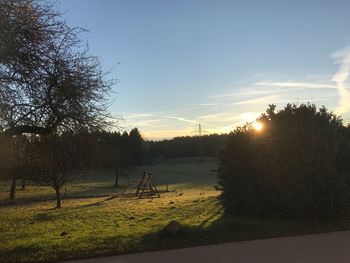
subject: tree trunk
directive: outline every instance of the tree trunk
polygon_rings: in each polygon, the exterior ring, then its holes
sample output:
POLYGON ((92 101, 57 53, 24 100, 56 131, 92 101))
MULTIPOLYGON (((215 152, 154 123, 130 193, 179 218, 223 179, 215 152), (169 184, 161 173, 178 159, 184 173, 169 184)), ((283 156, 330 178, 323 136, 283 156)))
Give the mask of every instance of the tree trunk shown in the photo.
POLYGON ((118 188, 119 186, 119 169, 116 169, 115 172, 115 188, 118 188))
POLYGON ((56 193, 56 197, 57 203, 56 208, 61 208, 61 204, 60 193, 60 188, 55 188, 56 193))
POLYGON ((27 177, 23 176, 22 181, 22 190, 26 189, 26 178, 27 177))
POLYGON ((10 200, 14 200, 15 198, 16 188, 16 184, 17 178, 15 177, 13 177, 12 180, 10 192, 10 200))

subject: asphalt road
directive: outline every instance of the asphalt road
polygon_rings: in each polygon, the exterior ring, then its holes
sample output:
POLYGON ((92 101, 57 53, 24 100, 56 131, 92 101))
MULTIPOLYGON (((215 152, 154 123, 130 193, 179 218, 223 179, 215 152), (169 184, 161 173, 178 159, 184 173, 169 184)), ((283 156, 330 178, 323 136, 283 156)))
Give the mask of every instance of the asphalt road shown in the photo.
POLYGON ((257 263, 262 262, 279 262, 283 263, 296 262, 313 262, 317 263, 332 262, 340 263, 345 262, 350 263, 350 231, 337 232, 299 236, 239 242, 221 244, 162 251, 140 253, 117 256, 86 259, 84 260, 68 261, 71 263, 136 263, 144 262, 161 263, 173 263, 177 262, 184 263, 192 263, 196 262, 205 263, 221 263, 236 262, 240 263, 251 262, 257 263))

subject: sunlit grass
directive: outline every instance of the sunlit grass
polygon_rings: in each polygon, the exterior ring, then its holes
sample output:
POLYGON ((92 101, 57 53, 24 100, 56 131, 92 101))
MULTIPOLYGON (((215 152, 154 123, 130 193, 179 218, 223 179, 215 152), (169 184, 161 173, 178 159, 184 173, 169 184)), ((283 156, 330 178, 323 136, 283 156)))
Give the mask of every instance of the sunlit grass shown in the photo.
POLYGON ((217 194, 215 190, 187 190, 162 194, 162 198, 140 199, 134 196, 128 196, 111 199, 105 198, 93 198, 65 200, 62 209, 52 209, 52 202, 49 201, 20 206, 0 207, 1 235, 1 249, 5 251, 5 259, 16 261, 32 261, 49 260, 53 258, 67 258, 79 256, 95 255, 107 253, 124 253, 139 249, 149 244, 142 244, 141 238, 160 230, 171 220, 176 220, 188 226, 196 227, 204 223, 208 224, 215 219, 215 214, 220 206, 216 198, 217 194))
MULTIPOLYGON (((134 188, 119 195, 113 187, 113 178, 108 176, 95 182, 87 178, 71 188, 73 198, 67 198, 63 200, 61 209, 53 209, 55 201, 44 199, 51 196, 52 192, 49 188, 35 186, 19 193, 21 200, 17 205, 10 205, 0 206, 0 262, 39 262, 91 257, 102 255, 113 255, 141 251, 163 249, 269 237, 348 229, 350 220, 346 218, 337 221, 319 222, 303 220, 299 221, 275 218, 239 217, 225 215, 219 199, 219 192, 214 189, 215 177, 212 171, 216 166, 215 161, 205 163, 179 164, 165 164, 151 167, 158 185, 161 190, 165 189, 164 181, 168 181, 170 192, 161 194, 161 198, 146 198, 140 199, 133 195, 134 188), (171 220, 176 220, 181 223, 183 229, 178 235, 165 235, 162 230, 171 220), (44 200, 33 202, 25 202, 37 195, 38 188, 44 200), (78 195, 88 196, 93 193, 95 197, 78 198, 78 195), (96 196, 102 192, 104 196, 96 196)), ((136 179, 144 166, 134 171, 136 179)), ((0 190, 7 191, 7 187, 0 190)))

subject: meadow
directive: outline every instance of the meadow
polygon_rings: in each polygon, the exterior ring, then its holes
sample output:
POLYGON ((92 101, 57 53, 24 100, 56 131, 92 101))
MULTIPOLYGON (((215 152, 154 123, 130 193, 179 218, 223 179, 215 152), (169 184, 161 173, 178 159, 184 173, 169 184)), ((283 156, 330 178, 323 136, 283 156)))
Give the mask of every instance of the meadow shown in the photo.
POLYGON ((350 217, 345 216, 341 219, 325 221, 298 220, 275 218, 241 217, 225 214, 219 198, 220 192, 215 190, 217 162, 215 159, 184 159, 158 162, 153 165, 136 167, 120 180, 121 186, 117 191, 113 186, 114 182, 113 174, 106 171, 85 171, 75 175, 66 188, 66 197, 62 200, 62 209, 53 209, 55 203, 53 190, 44 186, 29 185, 26 190, 17 190, 17 200, 15 204, 7 203, 9 182, 1 182, 0 195, 0 262, 52 262, 71 259, 121 254, 143 251, 183 247, 232 241, 238 241, 271 237, 350 229, 350 217), (161 194, 160 198, 151 197, 139 198, 134 195, 136 185, 142 173, 146 169, 152 172, 154 180, 161 194), (175 233, 165 232, 164 228, 172 219, 181 223, 181 228, 175 233), (165 192, 167 184, 169 192, 165 192))

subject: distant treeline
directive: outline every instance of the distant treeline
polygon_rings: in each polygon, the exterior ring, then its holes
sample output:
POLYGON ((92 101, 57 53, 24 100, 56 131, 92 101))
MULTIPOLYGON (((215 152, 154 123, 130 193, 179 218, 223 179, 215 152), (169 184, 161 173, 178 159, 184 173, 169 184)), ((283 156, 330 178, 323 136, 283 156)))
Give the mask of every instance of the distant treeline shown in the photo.
MULTIPOLYGON (((105 156, 113 156, 113 160, 120 159, 124 166, 131 166, 152 163, 152 160, 157 159, 184 158, 189 157, 216 157, 227 139, 228 134, 215 134, 200 136, 192 136, 176 137, 172 139, 166 139, 159 141, 145 141, 136 127, 129 132, 99 132, 91 135, 99 142, 100 152, 106 152, 105 156), (119 157, 115 158, 117 154, 119 157)), ((100 165, 104 166, 112 161, 104 160, 100 165)), ((111 157, 103 157, 107 159, 111 157)))
POLYGON ((227 134, 210 134, 212 135, 196 136, 176 137, 172 139, 168 140, 156 141, 150 141, 146 142, 147 151, 149 160, 160 158, 173 158, 196 157, 216 157, 220 148, 223 146, 225 141, 227 137, 227 134))
POLYGON ((19 180, 23 190, 29 181, 42 185, 48 185, 56 191, 57 207, 61 207, 60 198, 60 191, 72 175, 72 171, 84 169, 109 169, 115 174, 115 187, 119 186, 118 179, 127 170, 137 165, 150 164, 155 159, 194 157, 215 157, 226 139, 227 135, 210 135, 199 137, 179 137, 171 140, 155 141, 145 141, 138 130, 134 128, 129 132, 85 131, 73 132, 69 131, 43 136, 28 134, 10 136, 0 130, 0 179, 10 180, 12 182, 9 190, 11 200, 15 199, 16 188, 19 180))

